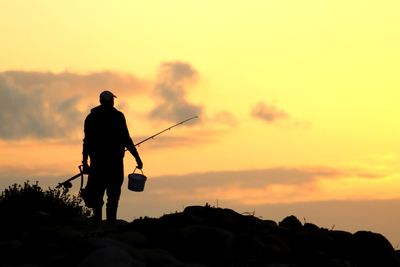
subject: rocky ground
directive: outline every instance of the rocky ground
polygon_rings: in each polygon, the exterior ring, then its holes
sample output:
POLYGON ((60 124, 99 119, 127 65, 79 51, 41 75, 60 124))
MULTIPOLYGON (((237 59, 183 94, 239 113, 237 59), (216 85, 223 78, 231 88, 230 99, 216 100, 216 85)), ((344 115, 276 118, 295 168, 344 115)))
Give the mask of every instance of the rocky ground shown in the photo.
POLYGON ((188 206, 184 211, 166 215, 159 218, 142 218, 129 223, 120 220, 115 226, 106 223, 96 224, 84 219, 76 219, 63 223, 55 222, 45 214, 39 214, 29 222, 18 226, 12 225, 1 231, 0 244, 1 266, 33 267, 38 266, 61 266, 104 267, 108 266, 125 267, 177 267, 224 266, 307 267, 319 266, 324 267, 379 267, 400 266, 400 254, 391 245, 385 237, 377 233, 360 231, 353 234, 348 232, 324 229, 310 223, 303 224, 292 215, 277 223, 270 220, 263 220, 250 215, 243 215, 229 209, 216 208, 207 206, 188 206))

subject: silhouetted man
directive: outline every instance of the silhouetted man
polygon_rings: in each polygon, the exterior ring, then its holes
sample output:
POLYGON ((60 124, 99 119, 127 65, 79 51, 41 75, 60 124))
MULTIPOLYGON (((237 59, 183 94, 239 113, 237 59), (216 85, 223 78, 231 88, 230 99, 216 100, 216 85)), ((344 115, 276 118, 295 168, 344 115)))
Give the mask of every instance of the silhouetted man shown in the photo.
POLYGON ((89 174, 87 185, 82 195, 87 206, 93 209, 94 216, 94 221, 102 221, 102 215, 103 199, 105 191, 107 195, 106 214, 107 221, 112 223, 116 221, 118 204, 121 192, 121 188, 124 176, 123 165, 123 159, 126 147, 136 160, 138 169, 142 169, 143 164, 139 155, 130 136, 123 113, 114 108, 114 101, 115 95, 109 91, 103 91, 100 95, 100 105, 92 109, 90 113, 85 120, 84 126, 83 153, 83 166, 84 172, 89 174), (90 159, 90 169, 88 163, 88 156, 90 159))

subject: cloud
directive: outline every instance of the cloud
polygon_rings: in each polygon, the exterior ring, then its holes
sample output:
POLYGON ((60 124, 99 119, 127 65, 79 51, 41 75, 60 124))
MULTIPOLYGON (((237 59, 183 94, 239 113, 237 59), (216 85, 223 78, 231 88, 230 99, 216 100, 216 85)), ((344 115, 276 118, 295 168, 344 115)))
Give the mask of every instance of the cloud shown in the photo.
MULTIPOLYGON (((205 114, 205 108, 200 104, 193 103, 188 96, 191 88, 196 84, 199 78, 199 72, 188 63, 180 62, 168 62, 161 65, 158 74, 155 87, 151 88, 152 82, 137 78, 133 75, 107 71, 84 74, 65 72, 58 73, 27 71, 10 71, 0 72, 0 140, 20 140, 24 139, 59 140, 67 141, 72 139, 81 138, 83 121, 89 110, 98 103, 98 94, 105 89, 109 89, 118 96, 117 109, 124 109, 128 116, 133 115, 148 119, 162 119, 174 123, 195 115, 200 116, 198 120, 186 124, 183 126, 193 126, 201 120, 208 122, 209 138, 185 138, 176 139, 170 138, 168 144, 176 146, 191 143, 207 142, 211 139, 214 139, 216 134, 220 134, 228 127, 237 126, 237 121, 233 114, 223 110, 211 115, 205 114), (130 103, 123 101, 133 95, 143 100, 153 106, 147 106, 139 112, 135 105, 136 110, 130 108, 130 103), (152 89, 154 96, 150 95, 152 89)), ((183 127, 193 129, 188 135, 193 136, 200 130, 196 127, 183 127)))
POLYGON ((179 176, 162 176, 151 180, 152 194, 154 198, 169 198, 184 201, 209 201, 215 199, 219 199, 225 201, 232 201, 244 205, 258 205, 272 203, 286 203, 334 199, 341 192, 329 192, 330 189, 325 187, 326 181, 337 182, 332 180, 345 181, 339 179, 359 179, 365 181, 372 178, 382 178, 382 176, 372 173, 366 173, 365 171, 343 170, 326 167, 316 167, 314 168, 305 167, 301 168, 277 168, 258 170, 236 171, 229 171, 198 173, 179 176))
POLYGON ((36 90, 44 91, 52 96, 61 94, 64 95, 78 94, 84 96, 93 96, 97 97, 100 91, 107 89, 114 91, 117 95, 121 94, 128 94, 139 93, 143 87, 143 82, 132 75, 113 72, 110 71, 94 72, 86 74, 82 74, 67 72, 58 73, 44 72, 7 71, 0 73, 0 79, 6 81, 10 84, 27 91, 36 90))
POLYGON ((37 90, 26 91, 22 89, 0 81, 0 138, 5 139, 18 139, 26 137, 49 138, 60 137, 64 137, 79 124, 80 113, 76 106, 79 98, 74 97, 59 101, 49 100, 43 91, 37 90))
POLYGON ((116 88, 115 93, 125 95, 138 93, 143 87, 143 82, 130 75, 126 75, 110 72, 99 72, 87 74, 80 74, 65 72, 57 74, 46 72, 34 72, 9 71, 5 72, 0 72, 0 139, 13 140, 27 138, 49 139, 70 137, 74 132, 82 127, 82 122, 87 111, 87 108, 82 109, 81 104, 91 98, 96 104, 99 92, 105 89, 116 88))
POLYGON ((289 115, 284 111, 279 109, 273 105, 262 102, 258 102, 253 108, 251 112, 251 115, 256 118, 266 121, 268 123, 273 123, 279 120, 285 120, 289 118, 289 115))
POLYGON ((307 129, 311 127, 312 123, 307 121, 299 120, 293 117, 285 111, 279 108, 272 104, 260 101, 253 107, 250 113, 253 117, 261 120, 269 124, 276 124, 282 126, 289 126, 299 128, 307 129))
MULTIPOLYGON (((183 187, 188 186, 210 187, 217 186, 224 186, 234 184, 243 188, 256 188, 262 186, 277 184, 285 185, 286 184, 291 184, 298 185, 306 183, 314 179, 319 176, 330 177, 336 176, 340 174, 338 170, 330 168, 305 168, 301 169, 291 168, 274 168, 270 169, 255 170, 233 171, 210 172, 189 174, 180 176, 162 176, 160 182, 160 186, 162 182, 179 184, 183 187)), ((178 187, 172 186, 175 188, 180 188, 178 187)))
POLYGON ((198 78, 198 73, 190 64, 182 62, 170 62, 168 63, 163 63, 160 68, 158 81, 154 89, 155 96, 158 101, 155 108, 150 113, 150 117, 153 118, 162 119, 170 121, 180 121, 192 116, 201 116, 203 112, 203 107, 192 103, 187 98, 187 93, 190 87, 195 84, 198 78))

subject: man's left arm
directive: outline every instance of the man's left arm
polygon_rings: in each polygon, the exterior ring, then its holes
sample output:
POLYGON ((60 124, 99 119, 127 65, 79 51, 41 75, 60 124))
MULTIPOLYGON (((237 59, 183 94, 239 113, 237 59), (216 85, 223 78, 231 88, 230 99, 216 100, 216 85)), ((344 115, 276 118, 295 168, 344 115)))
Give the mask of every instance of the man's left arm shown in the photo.
POLYGON ((82 157, 83 173, 88 175, 89 171, 88 159, 89 155, 89 146, 90 148, 89 142, 90 136, 89 138, 90 126, 90 116, 89 116, 85 119, 84 126, 84 137, 83 142, 82 157))

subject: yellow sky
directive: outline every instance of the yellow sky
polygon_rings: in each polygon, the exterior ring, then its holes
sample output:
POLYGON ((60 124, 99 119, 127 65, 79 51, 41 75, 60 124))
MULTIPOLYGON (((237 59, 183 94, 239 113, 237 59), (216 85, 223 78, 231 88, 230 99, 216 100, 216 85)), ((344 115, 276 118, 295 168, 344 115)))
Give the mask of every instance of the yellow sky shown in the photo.
MULTIPOLYGON (((30 171, 38 169, 36 173, 64 175, 73 172, 80 161, 82 130, 82 122, 90 107, 97 104, 97 95, 104 83, 118 95, 117 104, 125 114, 135 141, 173 124, 175 119, 153 120, 147 114, 166 99, 154 91, 164 75, 162 67, 183 67, 194 72, 178 82, 183 89, 177 103, 186 104, 185 108, 201 110, 201 114, 179 114, 183 116, 201 115, 201 123, 175 129, 162 138, 150 141, 139 148, 148 174, 152 176, 224 171, 265 170, 283 167, 305 170, 312 168, 330 168, 339 172, 334 179, 310 175, 312 182, 300 184, 274 184, 243 190, 234 184, 196 192, 204 199, 219 197, 254 205, 265 203, 286 203, 306 201, 396 199, 400 197, 398 176, 399 166, 398 118, 400 114, 399 94, 400 34, 400 1, 335 0, 229 1, 58 1, 42 0, 34 1, 2 0, 0 4, 0 83, 1 95, 18 90, 20 99, 36 90, 49 98, 39 97, 35 100, 52 108, 53 104, 70 111, 68 118, 75 116, 74 128, 69 134, 59 138, 44 136, 40 129, 31 136, 18 132, 18 122, 11 133, 7 131, 7 119, 4 114, 0 132, 0 167, 5 175, 20 166, 30 171), (30 76, 28 86, 22 82, 21 72, 30 76), (62 97, 71 99, 70 104, 61 102, 62 97), (252 191, 254 198, 243 201, 252 191), (262 199, 267 194, 268 201, 262 199)), ((53 121, 65 123, 64 131, 70 126, 61 113, 53 121)), ((125 162, 129 167, 135 165, 130 155, 125 162)), ((18 110, 18 118, 24 118, 18 110)))

